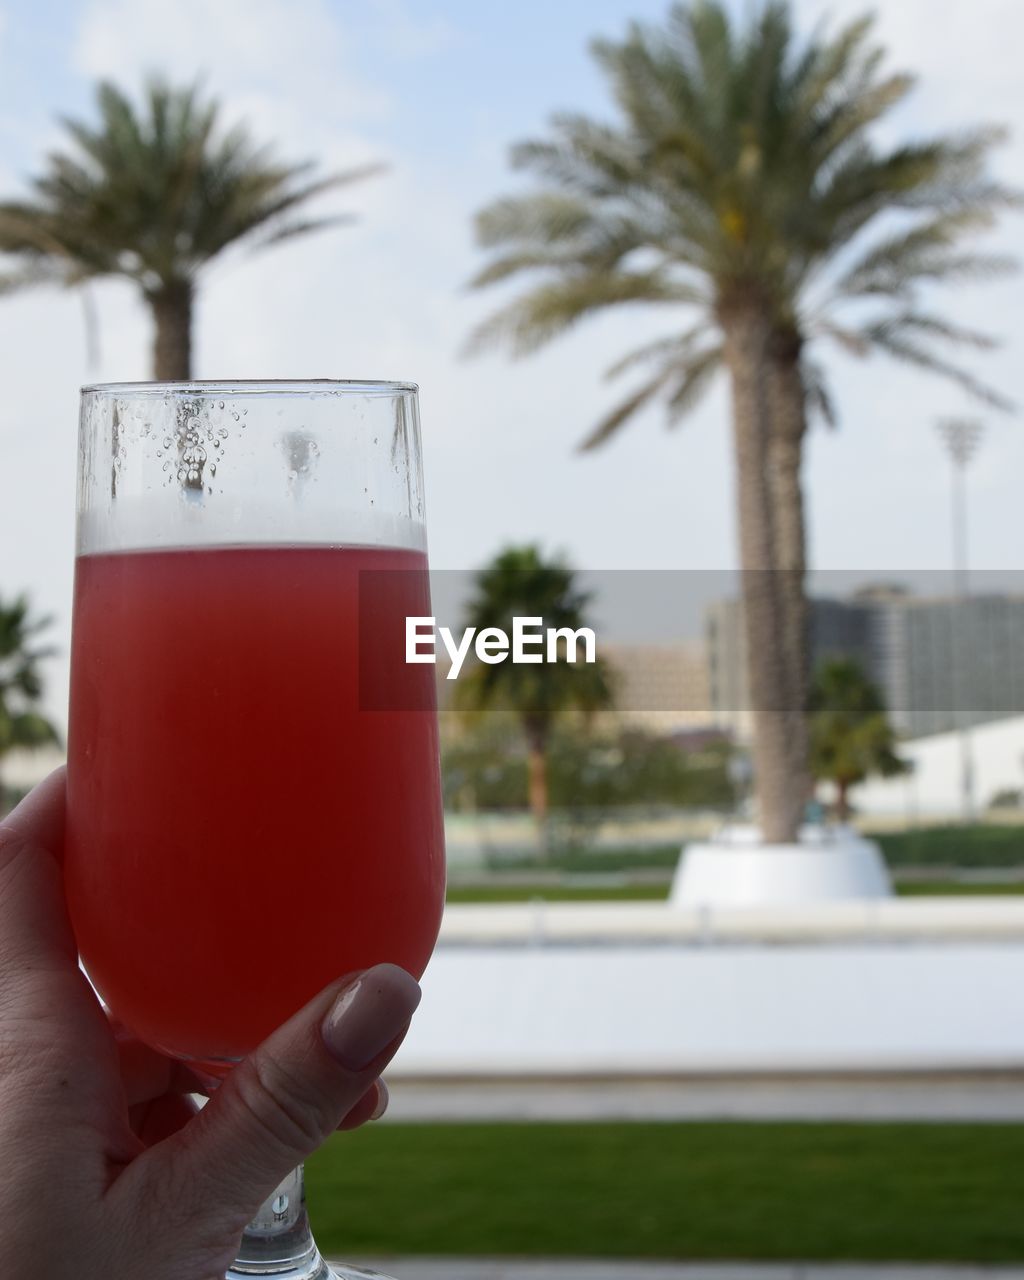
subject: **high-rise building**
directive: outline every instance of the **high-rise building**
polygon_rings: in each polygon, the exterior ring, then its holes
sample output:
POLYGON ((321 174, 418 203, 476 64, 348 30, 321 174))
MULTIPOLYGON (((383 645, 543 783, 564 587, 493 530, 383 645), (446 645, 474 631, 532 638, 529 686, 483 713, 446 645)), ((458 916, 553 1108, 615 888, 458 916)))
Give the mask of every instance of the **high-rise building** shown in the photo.
MULTIPOLYGON (((815 599, 810 602, 809 623, 812 666, 838 656, 855 659, 880 689, 894 726, 905 736, 916 737, 1024 714, 1024 597, 991 594, 956 598, 923 598, 894 586, 867 588, 848 600, 815 599)), ((716 602, 706 614, 706 632, 710 701, 715 719, 741 737, 749 734, 751 722, 741 604, 733 599, 716 602)))

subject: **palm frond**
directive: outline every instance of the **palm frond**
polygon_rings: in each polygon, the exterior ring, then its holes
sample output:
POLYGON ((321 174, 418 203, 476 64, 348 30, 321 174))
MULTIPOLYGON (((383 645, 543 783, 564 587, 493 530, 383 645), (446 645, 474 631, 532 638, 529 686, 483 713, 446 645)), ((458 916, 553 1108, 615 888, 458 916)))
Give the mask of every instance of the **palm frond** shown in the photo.
POLYGON ((824 368, 817 362, 804 357, 801 364, 801 370, 804 388, 805 403, 809 416, 821 418, 827 427, 834 429, 839 426, 839 418, 829 386, 824 368))
POLYGON ((882 319, 866 327, 867 341, 875 341, 880 330, 888 337, 907 338, 914 340, 935 339, 957 345, 969 346, 979 350, 989 351, 998 348, 999 342, 992 335, 948 321, 941 317, 918 311, 905 311, 882 319))
POLYGON ((530 197, 506 198, 497 200, 476 215, 475 224, 477 242, 483 248, 494 248, 510 241, 547 243, 574 238, 594 224, 593 208, 584 200, 562 192, 541 192, 530 197))
POLYGON ((653 376, 649 378, 599 421, 577 447, 579 452, 588 452, 607 442, 628 420, 662 390, 675 374, 675 367, 671 362, 662 366, 653 376))
POLYGON ((971 397, 992 408, 1010 413, 1014 408, 1014 402, 976 377, 971 371, 949 361, 912 339, 907 337, 898 329, 893 331, 889 323, 883 321, 864 330, 872 345, 892 357, 904 363, 910 364, 953 382, 971 397))
POLYGON ((988 204, 977 207, 954 209, 872 245, 848 268, 833 286, 832 295, 837 298, 851 298, 881 295, 896 297, 906 296, 921 280, 939 281, 982 278, 1004 274, 1014 269, 1015 263, 1004 255, 958 252, 956 247, 965 235, 988 229, 994 221, 994 211, 988 204))
POLYGON ((204 264, 229 246, 247 240, 261 248, 348 222, 344 215, 298 216, 313 200, 381 172, 384 166, 370 165, 322 176, 312 162, 283 163, 270 148, 257 142, 246 127, 221 128, 218 103, 206 97, 198 83, 177 88, 156 77, 148 81, 137 104, 113 83, 101 82, 96 93, 97 118, 91 121, 64 118, 65 147, 50 154, 42 173, 35 177, 31 199, 0 205, 0 251, 65 263, 70 284, 100 275, 126 275, 147 289, 192 278, 204 264))
MULTIPOLYGON (((592 48, 611 91, 615 115, 603 121, 565 112, 554 117, 546 134, 513 148, 513 165, 531 178, 527 194, 494 202, 478 219, 477 234, 488 258, 472 283, 481 288, 524 274, 529 282, 520 296, 477 330, 474 346, 504 341, 518 354, 533 350, 587 315, 623 301, 700 307, 704 330, 719 327, 737 298, 760 308, 765 324, 781 333, 795 328, 798 343, 824 333, 858 356, 877 346, 1001 402, 1003 397, 941 356, 943 344, 961 342, 984 350, 985 338, 947 321, 919 296, 933 286, 994 278, 1010 270, 1011 260, 974 243, 999 214, 1022 203, 1019 194, 989 174, 990 159, 1006 131, 988 126, 886 146, 877 127, 909 95, 914 79, 888 63, 869 16, 835 28, 825 22, 800 40, 785 0, 762 0, 740 21, 728 0, 694 0, 675 4, 662 24, 632 23, 621 40, 600 40, 592 48), (843 318, 842 305, 874 298, 888 308, 886 329, 872 334, 843 318), (625 283, 644 275, 659 280, 654 290, 625 283), (668 280, 686 282, 678 297, 660 286, 668 280), (819 288, 827 294, 823 307, 812 309, 819 288)), ((679 369, 710 345, 695 337, 690 351, 668 338, 620 360, 620 368, 677 360, 679 369)), ((591 434, 602 440, 645 401, 642 386, 591 434)), ((834 422, 834 405, 809 373, 807 408, 834 422)), ((675 387, 682 409, 689 405, 690 383, 675 387)), ((710 373, 691 384, 694 396, 710 381, 710 373)))
POLYGON ((673 427, 697 407, 710 388, 723 363, 723 351, 721 346, 716 346, 693 356, 682 369, 679 383, 667 401, 668 426, 673 427))
POLYGON ((870 354, 871 342, 860 330, 842 325, 827 318, 822 318, 816 322, 813 332, 815 336, 821 336, 833 340, 847 353, 858 358, 863 358, 870 354))
POLYGON ((326 217, 301 220, 284 224, 265 237, 260 238, 250 246, 250 251, 259 252, 266 248, 330 228, 350 225, 357 220, 355 215, 342 213, 326 217))
POLYGON ((699 305, 706 299, 696 287, 672 279, 662 272, 637 272, 573 275, 534 288, 481 323, 470 337, 466 350, 472 354, 505 343, 516 356, 528 354, 571 327, 585 316, 615 306, 633 303, 699 305))
POLYGON ((635 349, 609 367, 603 376, 608 380, 615 379, 628 369, 638 364, 645 364, 652 360, 673 356, 680 362, 696 340, 708 331, 709 326, 706 322, 702 322, 683 334, 660 338, 635 349))
POLYGON ((27 263, 23 268, 0 273, 0 296, 13 293, 26 288, 49 285, 65 285, 68 281, 68 272, 59 265, 49 260, 27 263))

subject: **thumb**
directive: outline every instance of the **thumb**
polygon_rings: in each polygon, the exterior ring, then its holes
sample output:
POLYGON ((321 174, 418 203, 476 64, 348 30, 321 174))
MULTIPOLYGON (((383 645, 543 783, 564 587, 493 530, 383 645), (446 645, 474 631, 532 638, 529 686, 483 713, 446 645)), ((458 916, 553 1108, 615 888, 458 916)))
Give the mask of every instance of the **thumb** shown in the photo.
POLYGON ((372 1085, 397 1050, 421 997, 416 979, 396 965, 382 964, 328 987, 235 1068, 200 1113, 184 1129, 140 1155, 128 1172, 139 1174, 164 1204, 171 1202, 194 1227, 198 1219, 222 1229, 229 1220, 244 1225, 272 1190, 327 1138, 372 1085))

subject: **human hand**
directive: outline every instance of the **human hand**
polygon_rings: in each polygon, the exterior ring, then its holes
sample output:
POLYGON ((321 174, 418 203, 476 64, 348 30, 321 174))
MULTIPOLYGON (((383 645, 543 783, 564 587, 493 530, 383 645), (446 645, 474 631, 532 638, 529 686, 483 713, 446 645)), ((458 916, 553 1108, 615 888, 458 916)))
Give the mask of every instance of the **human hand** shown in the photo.
POLYGON ((414 978, 394 965, 382 965, 331 984, 233 1070, 199 1112, 187 1096, 202 1084, 188 1068, 154 1052, 109 1021, 78 965, 76 947, 65 907, 60 860, 63 841, 65 778, 61 769, 40 785, 0 825, 0 1203, 0 1257, 11 1280, 214 1280, 231 1265, 244 1227, 273 1188, 337 1128, 351 1129, 382 1113, 388 1096, 378 1076, 403 1039, 420 994, 414 978))

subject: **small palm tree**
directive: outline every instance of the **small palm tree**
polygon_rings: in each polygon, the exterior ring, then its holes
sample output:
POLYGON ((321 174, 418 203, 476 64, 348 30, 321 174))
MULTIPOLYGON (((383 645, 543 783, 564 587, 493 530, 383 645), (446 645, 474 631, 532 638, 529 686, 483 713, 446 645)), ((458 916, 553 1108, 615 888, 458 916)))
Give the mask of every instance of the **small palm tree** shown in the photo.
POLYGON ((730 382, 745 620, 755 729, 754 759, 763 836, 769 842, 793 841, 809 790, 805 712, 808 680, 804 510, 800 476, 804 440, 811 415, 836 420, 816 348, 823 339, 858 357, 878 351, 951 380, 967 392, 1004 408, 1007 403, 947 354, 950 347, 987 348, 991 340, 932 311, 926 295, 931 285, 993 276, 1011 264, 963 245, 1015 197, 987 174, 987 161, 1001 131, 981 129, 887 146, 874 128, 911 91, 911 77, 886 71, 868 18, 800 42, 794 35, 786 2, 763 2, 738 24, 724 0, 675 4, 663 26, 632 25, 626 39, 592 46, 614 94, 618 119, 602 123, 577 114, 557 115, 547 138, 514 147, 513 166, 534 176, 533 190, 492 203, 477 216, 477 237, 491 259, 473 283, 481 287, 527 276, 528 287, 478 327, 470 348, 502 343, 519 355, 531 352, 587 317, 613 307, 654 305, 668 317, 669 335, 625 356, 608 373, 645 368, 642 380, 585 437, 585 450, 604 444, 648 402, 662 401, 671 426, 693 408, 721 370, 730 382))
POLYGON ((896 753, 896 735, 890 723, 878 688, 869 680, 856 662, 846 659, 836 659, 823 664, 815 675, 809 703, 810 714, 811 768, 815 779, 833 782, 836 789, 836 815, 841 822, 847 821, 850 814, 848 795, 850 788, 873 775, 889 777, 908 772, 911 766, 896 753))
MULTIPOLYGON (((469 715, 493 709, 512 711, 517 717, 526 740, 529 806, 540 831, 544 833, 548 811, 547 759, 550 736, 557 721, 570 712, 580 712, 586 716, 612 705, 611 677, 599 657, 594 663, 568 662, 564 653, 556 663, 513 663, 509 657, 495 664, 476 663, 458 680, 453 701, 458 710, 469 715)), ((557 558, 545 559, 536 546, 508 547, 475 577, 475 592, 467 606, 463 627, 496 627, 511 636, 515 617, 541 618, 543 628, 569 628, 574 632, 587 625, 586 612, 590 596, 577 585, 573 571, 557 558)))
POLYGON ((95 126, 71 119, 62 120, 71 146, 50 155, 44 173, 34 180, 32 198, 0 204, 0 250, 21 258, 21 267, 0 280, 0 291, 43 283, 77 286, 101 277, 126 277, 140 289, 154 320, 153 376, 159 380, 188 380, 192 375, 192 320, 198 282, 204 267, 227 248, 242 242, 257 250, 349 220, 346 216, 312 217, 303 211, 314 197, 378 171, 373 165, 334 175, 316 176, 313 162, 283 163, 242 126, 221 130, 219 103, 203 97, 198 87, 174 88, 158 78, 148 83, 139 109, 111 82, 98 85, 99 124, 95 126))
MULTIPOLYGON (((20 596, 7 605, 0 599, 0 762, 10 750, 17 748, 35 748, 60 741, 55 726, 37 710, 42 693, 42 683, 38 663, 53 652, 51 648, 35 646, 35 637, 50 625, 50 618, 31 618, 27 597, 20 596)), ((0 806, 3 802, 3 787, 0 783, 0 806)))

